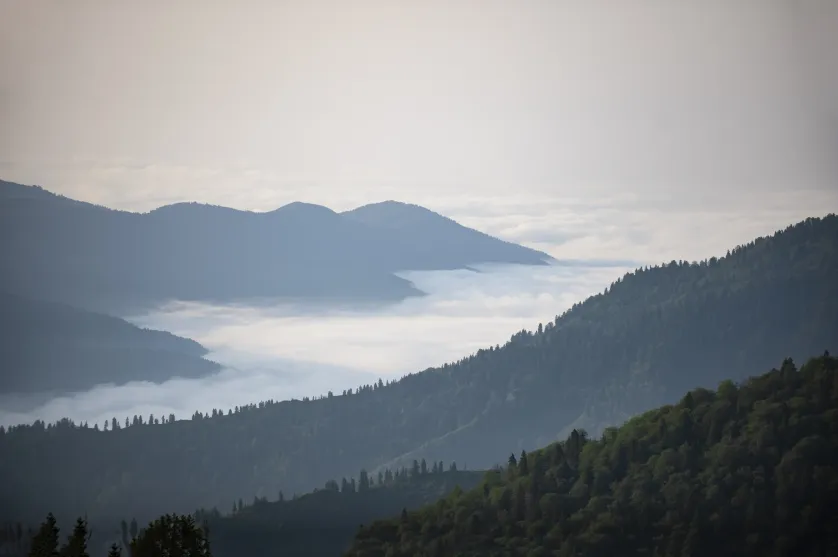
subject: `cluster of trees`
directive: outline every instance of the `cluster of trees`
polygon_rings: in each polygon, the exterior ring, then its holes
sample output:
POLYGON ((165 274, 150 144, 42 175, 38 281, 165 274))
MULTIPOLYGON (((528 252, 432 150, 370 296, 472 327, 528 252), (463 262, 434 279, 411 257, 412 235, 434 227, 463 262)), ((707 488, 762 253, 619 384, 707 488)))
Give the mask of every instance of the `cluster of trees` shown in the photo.
POLYGON ((566 440, 533 452, 510 456, 505 467, 488 472, 481 485, 470 491, 457 490, 434 505, 365 527, 359 532, 347 557, 542 555, 577 556, 641 555, 675 557, 708 555, 825 557, 838 554, 838 402, 838 359, 828 355, 810 360, 798 371, 790 359, 770 372, 739 385, 725 380, 716 391, 701 389, 690 391, 679 403, 649 411, 618 428, 608 428, 597 441, 574 429, 566 440))
MULTIPOLYGON (((403 467, 394 471, 388 468, 378 470, 376 477, 363 469, 359 472, 357 483, 354 477, 349 478, 343 477, 339 482, 333 479, 326 481, 323 490, 345 494, 363 493, 375 487, 392 487, 411 482, 423 476, 445 474, 446 470, 443 462, 435 462, 429 467, 426 461, 422 458, 421 462, 414 460, 413 465, 410 469, 403 467)), ((233 505, 232 510, 233 514, 241 512, 249 507, 240 497, 233 505)), ((251 506, 269 503, 268 497, 255 495, 251 506)), ((202 516, 208 512, 214 515, 221 516, 217 508, 213 508, 210 512, 200 508, 197 512, 202 516)), ((458 471, 456 463, 452 462, 446 471, 455 475, 458 471)), ((284 493, 280 489, 276 503, 282 503, 286 502, 284 493)), ((296 493, 292 496, 292 501, 298 498, 296 493)), ((315 493, 322 490, 316 488, 313 492, 315 493)))
MULTIPOLYGON (((133 418, 127 416, 122 423, 116 417, 103 421, 101 429, 98 423, 91 425, 86 421, 78 423, 68 418, 63 418, 55 422, 48 423, 38 419, 32 424, 25 424, 6 426, 0 425, 0 436, 8 432, 24 431, 31 428, 35 430, 48 431, 61 428, 70 428, 91 429, 97 431, 117 431, 121 429, 135 426, 168 424, 177 421, 176 415, 172 412, 167 416, 155 416, 152 412, 145 421, 143 416, 134 414, 133 418)), ((238 406, 227 410, 226 415, 229 416, 266 408, 280 403, 272 399, 238 406)), ((350 396, 370 392, 390 385, 391 381, 384 381, 380 378, 377 383, 369 384, 360 386, 355 389, 345 389, 340 396, 350 396)), ((191 416, 190 420, 201 420, 217 418, 226 414, 222 409, 213 408, 211 411, 203 412, 196 410, 191 416)), ((330 390, 327 395, 322 395, 314 397, 302 397, 301 402, 308 402, 333 398, 334 394, 330 390)))
POLYGON ((397 515, 404 510, 413 510, 432 503, 456 489, 468 489, 477 486, 483 476, 483 471, 441 471, 422 474, 403 473, 391 482, 373 483, 367 488, 354 491, 348 485, 345 491, 335 489, 336 482, 329 482, 331 486, 300 496, 273 502, 257 501, 223 517, 217 510, 196 512, 196 519, 208 522, 214 555, 218 557, 237 557, 241 555, 252 555, 286 557, 331 557, 342 554, 348 548, 360 525, 397 515))
MULTIPOLYGON (((125 548, 129 557, 211 557, 206 525, 200 526, 192 516, 163 515, 152 522, 145 528, 133 534, 130 540, 124 539, 122 546, 112 542, 106 557, 121 557, 125 548)), ((58 523, 54 515, 50 513, 35 532, 29 531, 29 535, 24 538, 19 529, 15 534, 15 540, 6 540, 0 546, 0 553, 12 557, 93 557, 97 555, 90 542, 93 533, 86 519, 78 518, 71 533, 62 545, 58 523)))
POLYGON ((231 413, 196 414, 192 420, 166 421, 155 427, 110 427, 108 432, 78 426, 67 420, 48 426, 42 423, 11 428, 0 436, 0 499, 6 503, 0 517, 34 522, 51 510, 64 521, 86 511, 91 520, 116 516, 134 516, 144 522, 164 512, 188 512, 196 508, 227 508, 244 493, 268 498, 284 488, 288 493, 309 491, 362 468, 377 478, 378 469, 411 467, 414 460, 467 462, 473 470, 498 464, 497 446, 506 446, 518 454, 566 437, 572 429, 586 428, 593 435, 642 411, 677 399, 680 394, 696 386, 712 387, 725 378, 741 379, 764 370, 789 355, 799 359, 827 349, 838 351, 838 298, 834 281, 838 273, 838 217, 832 216, 808 220, 734 250, 729 255, 696 263, 677 262, 641 269, 616 281, 604 292, 576 305, 548 324, 515 334, 505 345, 481 350, 469 357, 386 384, 380 382, 346 394, 275 403, 268 401, 231 413))

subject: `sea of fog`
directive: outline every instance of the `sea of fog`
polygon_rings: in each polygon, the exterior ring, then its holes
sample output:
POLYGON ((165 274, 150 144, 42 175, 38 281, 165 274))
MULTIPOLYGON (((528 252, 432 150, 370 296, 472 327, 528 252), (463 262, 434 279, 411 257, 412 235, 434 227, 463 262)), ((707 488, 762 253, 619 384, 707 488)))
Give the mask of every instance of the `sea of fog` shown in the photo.
POLYGON ((89 391, 45 400, 43 396, 0 399, 0 425, 28 423, 40 418, 49 422, 66 416, 78 422, 100 423, 115 417, 122 423, 126 416, 170 415, 186 419, 197 410, 205 412, 268 399, 281 400, 337 392, 382 379, 394 378, 465 357, 480 348, 503 343, 516 331, 535 328, 584 298, 599 291, 630 269, 618 263, 578 263, 543 267, 511 266, 482 267, 475 270, 405 273, 427 296, 375 307, 321 306, 276 303, 267 307, 223 306, 176 302, 153 312, 128 319, 141 326, 166 330, 199 341, 211 351, 207 357, 225 366, 219 374, 203 379, 173 379, 161 384, 137 382, 121 386, 101 385, 89 391))

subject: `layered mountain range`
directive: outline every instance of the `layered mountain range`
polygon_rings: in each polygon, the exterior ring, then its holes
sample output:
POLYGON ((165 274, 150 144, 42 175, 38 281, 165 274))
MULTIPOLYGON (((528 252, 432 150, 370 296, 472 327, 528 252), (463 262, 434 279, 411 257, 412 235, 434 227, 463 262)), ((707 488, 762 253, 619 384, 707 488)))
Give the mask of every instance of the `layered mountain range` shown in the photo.
POLYGON ((176 203, 143 214, 115 210, 65 198, 39 188, 0 181, 0 263, 6 271, 0 276, 0 291, 69 304, 108 313, 124 313, 173 300, 224 302, 273 298, 390 301, 423 294, 408 281, 396 275, 399 271, 456 269, 486 263, 544 265, 552 259, 547 254, 504 241, 466 227, 422 207, 391 201, 368 205, 341 214, 319 205, 296 202, 268 212, 258 213, 195 203, 176 203))
POLYGON ((394 201, 372 204, 342 213, 317 205, 295 202, 270 212, 258 213, 195 203, 177 203, 143 213, 120 211, 71 199, 38 187, 0 181, 0 330, 0 393, 62 392, 86 389, 98 384, 137 381, 164 381, 173 377, 202 377, 221 368, 203 357, 208 350, 194 342, 165 333, 142 330, 116 317, 140 313, 175 299, 179 301, 269 303, 278 299, 326 303, 338 301, 392 302, 424 294, 396 273, 400 271, 453 269, 488 263, 544 265, 552 260, 547 254, 491 237, 424 208, 394 201))
POLYGON ((690 388, 715 386, 726 380, 738 381, 763 371, 790 356, 799 361, 827 350, 838 352, 838 297, 834 278, 838 275, 838 216, 807 219, 778 233, 732 249, 727 255, 699 262, 674 261, 620 276, 605 292, 588 298, 544 325, 515 333, 504 346, 486 348, 464 359, 409 375, 398 381, 377 384, 311 400, 267 401, 238 407, 235 412, 195 413, 191 420, 131 421, 115 415, 111 431, 103 432, 69 422, 15 427, 0 437, 0 493, 16 518, 39 519, 49 510, 69 517, 84 512, 91 517, 135 516, 142 521, 166 512, 190 512, 199 507, 226 509, 237 498, 307 491, 344 475, 399 468, 417 460, 452 462, 475 469, 502 463, 500 451, 534 450, 584 428, 593 436, 645 410, 678 400, 690 388))

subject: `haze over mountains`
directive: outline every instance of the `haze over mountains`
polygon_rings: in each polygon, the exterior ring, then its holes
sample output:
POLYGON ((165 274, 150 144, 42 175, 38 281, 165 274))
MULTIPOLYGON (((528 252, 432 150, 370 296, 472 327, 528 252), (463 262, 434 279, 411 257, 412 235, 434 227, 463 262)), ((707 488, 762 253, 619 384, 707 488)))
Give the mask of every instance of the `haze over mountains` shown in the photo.
POLYGON ((546 254, 484 235, 418 206, 389 202, 366 206, 341 214, 317 205, 296 202, 267 213, 255 213, 193 203, 168 205, 144 214, 113 210, 65 198, 38 188, 5 182, 0 184, 0 262, 9 270, 0 277, 0 290, 35 298, 64 302, 81 307, 117 313, 174 300, 200 300, 224 302, 275 298, 392 301, 422 294, 407 281, 393 274, 399 271, 461 268, 480 263, 512 263, 544 266, 551 258, 546 254))
POLYGON ((837 557, 838 537, 838 164, 838 0, 525 1, 245 0, 239 2, 99 0, 0 2, 0 306, 0 557, 416 557, 837 557))
POLYGON ((0 393, 79 391, 107 382, 118 385, 132 381, 162 382, 174 377, 197 378, 220 370, 220 365, 202 358, 208 351, 199 344, 164 333, 141 330, 116 318, 77 309, 82 308, 110 314, 137 313, 172 300, 265 303, 266 299, 389 302, 423 294, 407 280, 395 275, 397 271, 455 269, 483 263, 546 264, 551 258, 546 254, 488 236, 421 207, 392 201, 368 205, 343 213, 307 203, 293 203, 263 214, 195 203, 177 203, 142 214, 113 210, 63 197, 36 187, 0 181, 0 298, 3 313, 0 364, 6 371, 0 379, 0 393))
POLYGON ((209 352, 197 342, 179 337, 167 332, 140 328, 118 318, 82 310, 61 304, 28 299, 0 292, 0 369, 0 393, 47 392, 57 393, 85 390, 97 384, 121 384, 137 380, 159 382, 175 377, 193 378, 205 376, 220 369, 219 364, 202 358, 209 352))
POLYGON ((0 451, 15 457, 0 461, 0 498, 10 501, 18 516, 40 517, 48 510, 67 515, 84 511, 92 518, 131 513, 143 520, 165 511, 224 507, 237 498, 313 489, 334 477, 382 467, 396 468, 417 459, 456 461, 474 468, 497 464, 499 445, 511 450, 537 448, 582 427, 594 434, 652 406, 671 401, 689 387, 712 386, 725 379, 743 379, 790 355, 798 359, 838 348, 838 306, 834 278, 838 269, 838 216, 806 220, 776 234, 733 249, 729 255, 696 263, 676 262, 631 273, 548 324, 514 334, 505 346, 484 348, 470 357, 385 384, 381 382, 314 400, 267 402, 241 407, 234 413, 196 413, 189 422, 115 416, 107 434, 64 421, 47 429, 44 423, 13 428, 0 438, 0 451), (156 472, 161 461, 169 464, 165 476, 156 472))

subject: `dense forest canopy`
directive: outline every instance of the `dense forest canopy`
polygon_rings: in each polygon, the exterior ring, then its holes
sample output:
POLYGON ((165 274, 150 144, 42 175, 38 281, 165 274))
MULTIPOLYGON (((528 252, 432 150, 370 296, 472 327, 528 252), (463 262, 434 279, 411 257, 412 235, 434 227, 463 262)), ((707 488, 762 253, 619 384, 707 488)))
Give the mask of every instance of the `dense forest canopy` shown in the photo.
POLYGON ((700 389, 689 392, 676 404, 649 411, 618 428, 608 428, 597 441, 574 429, 565 441, 533 452, 509 455, 506 467, 488 473, 480 486, 468 492, 457 492, 428 507, 363 527, 346 557, 481 557, 510 555, 604 557, 618 555, 767 557, 772 556, 828 557, 838 552, 838 359, 827 356, 810 360, 798 372, 790 359, 771 372, 738 385, 727 380, 715 391, 700 389))
POLYGON ((459 361, 393 381, 308 400, 252 403, 228 413, 194 414, 191 420, 113 417, 105 432, 66 421, 55 424, 38 423, 0 431, 0 495, 10 519, 40 520, 49 511, 68 521, 85 512, 91 518, 134 515, 143 522, 166 512, 189 512, 196 508, 224 508, 237 498, 306 491, 363 468, 376 475, 380 467, 396 469, 418 460, 457 462, 474 469, 498 464, 498 446, 517 452, 536 449, 583 427, 593 435, 644 410, 675 400, 687 389, 699 386, 714 387, 724 379, 739 380, 765 369, 788 356, 799 359, 834 347, 838 337, 838 299, 836 295, 838 218, 831 216, 803 221, 769 237, 733 249, 728 255, 696 263, 676 262, 635 271, 545 325, 515 334, 504 346, 485 349, 459 361))
POLYGON ((798 371, 790 358, 768 373, 737 384, 726 380, 715 390, 694 389, 676 403, 648 411, 618 428, 607 428, 597 440, 574 428, 566 439, 535 451, 510 454, 505 464, 484 472, 457 472, 455 464, 415 462, 410 469, 380 472, 377 478, 362 470, 357 479, 328 480, 323 488, 303 496, 286 499, 281 492, 274 503, 258 497, 248 506, 239 499, 228 514, 202 510, 190 516, 164 515, 140 530, 136 520, 122 521, 120 541, 92 541, 87 521, 80 518, 59 553, 60 533, 52 513, 36 530, 25 531, 19 524, 0 529, 0 552, 11 557, 54 555, 81 557, 98 554, 118 557, 126 547, 132 557, 335 556, 345 553, 346 557, 541 556, 606 557, 616 555, 697 556, 701 555, 830 557, 838 553, 838 393, 838 359, 827 354, 809 361, 798 371))

